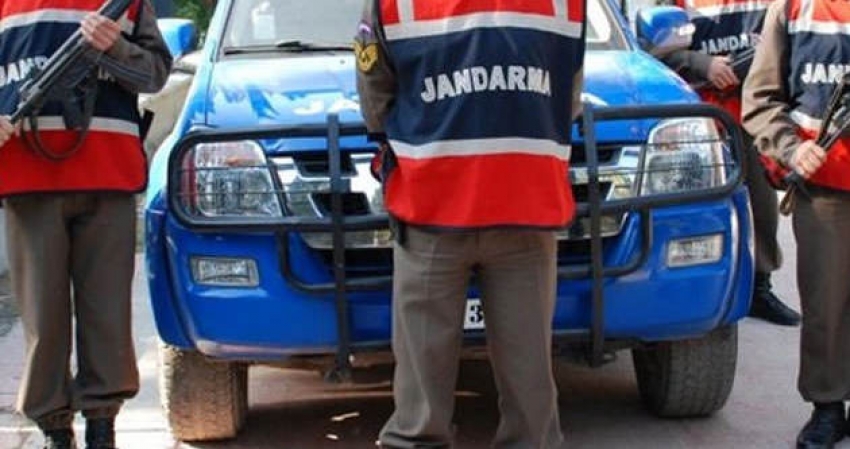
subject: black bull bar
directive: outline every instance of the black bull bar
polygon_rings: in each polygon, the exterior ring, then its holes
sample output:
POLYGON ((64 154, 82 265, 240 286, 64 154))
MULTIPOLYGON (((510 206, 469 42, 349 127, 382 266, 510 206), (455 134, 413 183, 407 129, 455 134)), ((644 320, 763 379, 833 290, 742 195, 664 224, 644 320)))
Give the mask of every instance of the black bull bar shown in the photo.
MULTIPOLYGON (((333 294, 336 308, 338 337, 335 378, 344 380, 350 375, 352 348, 347 293, 385 289, 391 286, 392 276, 378 275, 348 279, 346 273, 345 235, 350 232, 386 229, 390 223, 386 214, 345 216, 342 196, 346 189, 341 161, 340 138, 350 136, 363 136, 366 130, 360 125, 342 125, 336 115, 332 113, 325 124, 298 126, 266 126, 225 130, 204 129, 190 132, 178 143, 169 160, 168 198, 169 208, 182 225, 197 232, 272 232, 277 235, 282 273, 290 285, 301 291, 312 294, 333 294), (319 217, 293 216, 271 217, 206 217, 188 213, 180 200, 187 194, 181 191, 181 162, 186 154, 199 144, 251 140, 313 138, 327 138, 329 165, 330 216, 319 217), (311 283, 299 278, 293 270, 287 234, 305 232, 331 233, 333 282, 311 283)), ((687 104, 599 108, 586 104, 580 129, 583 134, 588 186, 587 201, 577 204, 577 218, 589 219, 590 262, 558 266, 559 279, 590 279, 592 287, 591 327, 577 336, 590 343, 588 356, 591 366, 604 363, 607 353, 605 333, 604 298, 603 280, 607 277, 619 277, 639 269, 646 262, 652 247, 652 209, 696 202, 717 200, 729 197, 742 182, 744 158, 741 130, 729 115, 719 108, 704 104, 687 104), (721 185, 690 191, 608 200, 602 198, 596 124, 602 121, 685 118, 703 117, 715 120, 725 131, 723 136, 733 163, 726 182, 721 185), (606 267, 603 260, 602 216, 630 212, 639 213, 641 232, 640 247, 625 264, 606 267)), ((278 188, 282 188, 271 160, 268 167, 278 188)), ((280 204, 285 204, 283 196, 279 193, 280 204)))

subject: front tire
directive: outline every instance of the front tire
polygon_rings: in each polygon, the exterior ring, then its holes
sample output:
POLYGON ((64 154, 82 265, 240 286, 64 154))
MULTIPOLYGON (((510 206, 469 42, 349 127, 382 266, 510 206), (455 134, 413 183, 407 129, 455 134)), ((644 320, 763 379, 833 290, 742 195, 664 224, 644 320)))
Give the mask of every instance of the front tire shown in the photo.
POLYGON ((247 365, 230 362, 213 361, 196 351, 184 350, 163 344, 160 348, 160 391, 162 403, 174 438, 181 441, 197 441, 225 439, 235 437, 243 426, 247 415, 247 365))
POLYGON ((713 331, 704 337, 679 341, 661 342, 642 348, 636 348, 632 350, 634 365, 641 397, 644 404, 651 412, 662 417, 694 417, 710 415, 724 406, 731 392, 734 381, 737 357, 737 326, 731 325, 713 331))

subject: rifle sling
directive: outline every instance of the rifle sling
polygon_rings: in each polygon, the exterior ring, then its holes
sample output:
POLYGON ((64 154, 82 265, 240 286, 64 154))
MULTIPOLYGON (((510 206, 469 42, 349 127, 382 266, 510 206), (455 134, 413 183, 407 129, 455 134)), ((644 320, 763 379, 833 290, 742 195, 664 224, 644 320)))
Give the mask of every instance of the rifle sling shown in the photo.
MULTIPOLYGON (((79 112, 80 116, 70 120, 66 117, 62 117, 66 125, 71 121, 78 123, 79 127, 67 129, 76 131, 76 139, 68 148, 57 151, 44 144, 40 135, 38 123, 38 117, 41 109, 40 107, 27 117, 30 129, 23 128, 21 134, 26 146, 37 154, 53 161, 60 161, 70 158, 80 150, 89 132, 94 111, 97 95, 97 86, 96 81, 92 83, 85 83, 80 96, 83 98, 83 108, 79 112)), ((63 114, 75 113, 64 108, 63 114)), ((68 104, 67 100, 62 103, 68 104)))

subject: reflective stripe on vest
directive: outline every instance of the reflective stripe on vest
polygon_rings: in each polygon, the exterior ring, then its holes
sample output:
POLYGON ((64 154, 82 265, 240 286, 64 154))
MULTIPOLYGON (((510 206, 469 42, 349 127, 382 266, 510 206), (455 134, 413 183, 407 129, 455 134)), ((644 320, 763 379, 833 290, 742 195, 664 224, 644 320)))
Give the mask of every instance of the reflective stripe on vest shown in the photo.
MULTIPOLYGON (((70 157, 59 161, 50 160, 32 151, 18 138, 11 139, 0 151, 0 196, 34 192, 81 191, 101 190, 134 192, 142 190, 146 184, 146 161, 139 135, 139 118, 136 95, 122 89, 108 74, 101 72, 98 76, 98 94, 90 129, 79 151, 70 157)), ((18 89, 31 70, 41 67, 59 46, 76 31, 85 15, 101 7, 104 0, 17 0, 0 3, 0 114, 10 114, 16 109, 19 99, 18 89)), ((62 118, 63 107, 60 102, 50 101, 43 107, 37 120, 41 138, 47 147, 55 151, 70 148, 77 138, 77 133, 65 130, 62 118)), ((119 22, 125 34, 132 34, 138 17, 140 2, 136 2, 119 22)))
MULTIPOLYGON (((846 2, 836 2, 817 0, 790 0, 788 7, 788 26, 790 54, 789 93, 792 109, 791 117, 800 127, 800 136, 806 139, 816 139, 819 130, 832 93, 842 76, 850 70, 850 9, 846 2)), ((829 149, 827 161, 810 179, 812 183, 843 190, 850 190, 850 138, 844 138, 829 149)))
POLYGON ((584 1, 474 0, 383 0, 380 9, 390 57, 397 72, 406 75, 398 80, 398 97, 384 127, 399 163, 386 182, 386 205, 391 214, 407 223, 448 228, 474 228, 504 226, 555 228, 567 225, 575 210, 568 179, 572 90, 572 82, 582 62, 584 49, 584 1))

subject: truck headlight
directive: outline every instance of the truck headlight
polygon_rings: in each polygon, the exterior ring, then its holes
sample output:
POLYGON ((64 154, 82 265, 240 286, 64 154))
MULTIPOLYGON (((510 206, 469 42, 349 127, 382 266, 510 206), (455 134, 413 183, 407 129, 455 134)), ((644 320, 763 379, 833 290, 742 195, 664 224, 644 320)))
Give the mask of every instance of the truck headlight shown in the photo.
POLYGON ((713 121, 709 119, 689 119, 663 120, 651 131, 643 164, 644 175, 640 193, 647 195, 673 193, 704 189, 721 186, 727 181, 723 158, 723 142, 713 121))
POLYGON ((184 156, 182 180, 183 203, 186 210, 207 217, 268 217, 281 216, 281 209, 276 193, 275 185, 262 148, 258 143, 251 141, 208 143, 198 145, 184 156))

